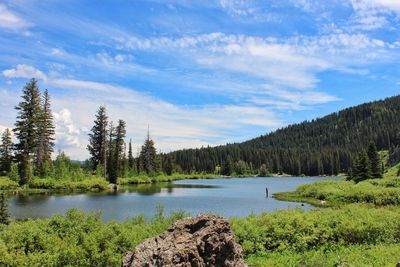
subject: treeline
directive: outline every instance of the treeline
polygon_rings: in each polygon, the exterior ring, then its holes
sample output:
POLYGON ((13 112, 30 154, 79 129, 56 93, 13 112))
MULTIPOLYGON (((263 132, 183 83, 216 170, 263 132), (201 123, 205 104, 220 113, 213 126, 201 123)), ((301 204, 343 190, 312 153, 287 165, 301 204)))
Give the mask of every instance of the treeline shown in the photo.
POLYGON ((294 175, 335 175, 341 172, 347 172, 352 165, 357 154, 372 141, 376 144, 378 150, 389 150, 390 154, 389 163, 394 164, 400 161, 400 95, 382 100, 364 104, 333 113, 325 117, 288 126, 266 135, 241 143, 229 144, 221 146, 196 149, 187 149, 173 152, 168 155, 175 158, 177 166, 185 172, 199 171, 214 172, 216 168, 220 169, 222 174, 228 175, 234 170, 230 167, 241 161, 255 169, 259 169, 264 163, 270 171, 276 173, 286 173, 294 175))
POLYGON ((174 170, 173 162, 171 157, 166 156, 162 162, 148 131, 146 140, 141 148, 140 154, 134 158, 131 139, 128 144, 128 149, 125 141, 126 135, 126 122, 122 120, 118 120, 116 128, 111 120, 109 121, 105 106, 100 106, 97 112, 93 126, 89 135, 89 144, 87 148, 91 156, 89 163, 91 169, 99 175, 103 176, 112 183, 117 183, 117 177, 129 177, 142 174, 153 176, 162 172, 168 175, 172 174, 174 170))
POLYGON ((117 177, 128 177, 141 174, 145 174, 150 176, 164 173, 170 176, 176 169, 172 157, 164 156, 162 161, 152 141, 148 132, 147 138, 141 148, 141 153, 134 158, 131 141, 126 146, 126 121, 120 120, 115 124, 109 120, 105 106, 100 106, 96 114, 94 124, 89 135, 89 144, 87 148, 92 157, 84 162, 73 161, 63 151, 59 151, 54 161, 52 157, 55 143, 55 125, 51 109, 50 95, 46 89, 42 95, 36 79, 31 80, 23 87, 22 101, 14 108, 18 111, 14 129, 5 129, 1 136, 0 155, 0 174, 6 176, 22 185, 33 183, 38 183, 38 181, 33 182, 33 177, 49 178, 55 180, 61 180, 80 181, 93 175, 103 177, 111 183, 117 183, 117 177), (13 131, 17 142, 13 144, 12 133, 13 131))

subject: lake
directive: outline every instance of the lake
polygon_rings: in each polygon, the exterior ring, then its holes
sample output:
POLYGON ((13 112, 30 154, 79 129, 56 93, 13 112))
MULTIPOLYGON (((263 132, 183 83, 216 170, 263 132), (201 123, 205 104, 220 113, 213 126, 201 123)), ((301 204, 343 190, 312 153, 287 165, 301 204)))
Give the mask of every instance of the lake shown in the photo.
POLYGON ((135 185, 123 187, 117 192, 84 193, 68 194, 51 193, 11 196, 8 203, 11 215, 17 218, 41 218, 48 217, 54 214, 62 214, 71 208, 75 208, 86 211, 101 211, 104 221, 114 220, 120 221, 136 215, 142 214, 149 218, 153 217, 157 210, 157 205, 162 205, 166 213, 182 210, 194 215, 203 212, 210 212, 229 217, 241 217, 253 213, 258 214, 264 212, 287 208, 301 207, 308 210, 314 206, 294 202, 280 201, 272 198, 272 193, 293 191, 300 185, 322 180, 334 179, 336 178, 310 177, 271 177, 253 178, 212 179, 206 180, 183 180, 170 183, 164 183, 145 185, 135 185), (266 197, 266 186, 269 192, 269 198, 266 197))

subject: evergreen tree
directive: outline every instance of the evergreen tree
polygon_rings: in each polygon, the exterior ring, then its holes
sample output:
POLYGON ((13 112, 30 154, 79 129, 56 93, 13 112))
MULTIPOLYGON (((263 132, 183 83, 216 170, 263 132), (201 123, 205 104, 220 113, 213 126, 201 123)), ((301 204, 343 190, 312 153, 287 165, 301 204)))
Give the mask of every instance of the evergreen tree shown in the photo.
POLYGON ((38 140, 36 156, 36 167, 38 171, 41 175, 45 175, 46 169, 49 169, 45 166, 51 164, 51 156, 54 150, 54 140, 55 128, 52 114, 51 109, 50 97, 47 88, 44 93, 43 100, 43 104, 41 112, 39 119, 38 128, 38 140))
POLYGON ((89 133, 89 144, 87 147, 90 153, 91 157, 90 159, 92 163, 93 170, 96 170, 98 165, 101 164, 103 167, 106 166, 107 148, 107 134, 108 118, 106 112, 106 106, 100 106, 95 117, 94 125, 91 130, 91 133, 89 133))
POLYGON ((248 167, 247 163, 242 160, 238 160, 240 161, 235 162, 233 166, 234 170, 234 173, 238 175, 243 175, 247 173, 248 171, 248 167))
POLYGON ((130 170, 128 161, 126 153, 126 145, 124 142, 123 154, 121 164, 120 176, 123 177, 127 177, 129 170, 130 170))
POLYGON ((125 139, 126 133, 126 125, 125 121, 121 120, 119 120, 117 126, 115 130, 115 137, 113 141, 112 139, 112 149, 113 147, 112 153, 113 151, 112 156, 110 162, 111 163, 109 177, 109 181, 116 184, 118 176, 121 176, 122 172, 123 155, 125 148, 124 137, 125 139))
POLYGON ((6 128, 1 137, 0 154, 0 165, 1 175, 5 175, 9 173, 11 169, 12 159, 12 154, 13 146, 11 133, 10 129, 6 128))
POLYGON ((20 180, 20 184, 27 184, 33 175, 32 168, 32 157, 36 151, 38 138, 38 126, 40 118, 40 114, 42 113, 40 93, 36 79, 31 79, 25 86, 23 90, 22 101, 15 107, 18 112, 17 119, 14 130, 18 142, 15 146, 16 153, 16 157, 19 163, 20 180))
POLYGON ((231 157, 228 156, 228 157, 227 161, 223 163, 221 171, 222 176, 223 175, 230 176, 234 171, 234 166, 232 165, 234 165, 232 160, 231 157))
POLYGON ((14 181, 19 181, 20 179, 18 165, 20 164, 13 162, 11 165, 10 172, 7 174, 10 179, 14 181))
POLYGON ((153 140, 150 139, 150 135, 148 131, 147 138, 144 143, 141 150, 139 159, 140 161, 140 170, 147 173, 152 175, 158 172, 159 170, 159 161, 155 146, 153 140))
POLYGON ((371 166, 370 161, 366 152, 362 151, 363 152, 360 152, 356 161, 355 160, 355 165, 353 173, 353 180, 358 183, 359 182, 367 179, 371 177, 371 173, 370 166, 371 166))
POLYGON ((163 172, 167 175, 169 176, 172 175, 174 169, 174 165, 173 160, 171 155, 169 155, 163 160, 162 164, 163 172))
POLYGON ((370 163, 371 178, 382 178, 382 168, 380 160, 380 157, 377 150, 376 146, 374 142, 371 142, 369 145, 367 153, 368 153, 368 156, 370 163))
POLYGON ((266 164, 262 164, 260 167, 259 171, 258 176, 263 177, 271 176, 270 175, 266 164))
POLYGON ((132 148, 132 140, 130 139, 128 150, 128 165, 131 170, 134 169, 135 162, 134 160, 132 148))
POLYGON ((106 161, 107 163, 105 167, 105 171, 107 180, 110 181, 110 174, 113 170, 113 163, 114 149, 115 127, 113 126, 113 122, 111 121, 109 125, 108 132, 108 138, 107 143, 108 141, 107 151, 108 153, 106 161))
POLYGON ((7 205, 7 199, 4 193, 0 194, 0 224, 4 224, 8 225, 10 221, 9 220, 10 216, 8 212, 7 205))

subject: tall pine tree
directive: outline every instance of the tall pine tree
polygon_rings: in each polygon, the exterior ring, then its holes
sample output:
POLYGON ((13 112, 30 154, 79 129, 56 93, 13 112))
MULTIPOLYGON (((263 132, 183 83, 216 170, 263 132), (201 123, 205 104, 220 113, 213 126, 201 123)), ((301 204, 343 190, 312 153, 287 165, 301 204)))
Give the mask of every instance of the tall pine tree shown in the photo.
POLYGON ((366 152, 362 151, 363 152, 360 152, 357 159, 356 159, 354 168, 353 173, 353 180, 358 183, 359 182, 367 179, 371 177, 371 172, 370 165, 371 167, 370 161, 366 152))
POLYGON ((162 168, 164 173, 169 176, 172 175, 172 174, 174 170, 174 161, 172 157, 174 157, 171 155, 169 155, 165 157, 163 162, 162 163, 162 168))
POLYGON ((12 154, 13 146, 11 133, 10 129, 6 128, 1 137, 0 154, 0 165, 1 175, 5 175, 9 173, 11 169, 12 159, 13 155, 12 154))
POLYGON ((15 107, 18 112, 17 119, 14 130, 15 135, 19 142, 15 145, 16 157, 19 163, 20 184, 27 184, 33 175, 32 170, 32 157, 36 151, 38 136, 38 125, 40 120, 40 116, 42 112, 40 91, 39 90, 36 79, 31 79, 25 86, 23 90, 22 101, 15 107))
POLYGON ((128 150, 128 165, 130 172, 135 172, 136 167, 135 160, 133 155, 132 144, 132 140, 130 139, 128 150))
POLYGON ((377 150, 376 146, 374 142, 371 142, 369 145, 368 150, 367 152, 370 163, 371 178, 382 178, 382 166, 380 161, 380 157, 377 150))
POLYGON ((112 145, 112 150, 110 162, 109 180, 110 182, 115 184, 117 183, 117 179, 122 173, 122 165, 124 156, 125 146, 124 139, 126 135, 126 125, 125 121, 119 119, 117 127, 115 129, 115 138, 111 141, 112 145))
POLYGON ((148 130, 147 138, 144 143, 141 150, 139 158, 140 164, 140 171, 147 172, 145 173, 153 175, 159 171, 160 166, 158 157, 155 146, 154 145, 154 141, 150 139, 150 134, 148 130))
POLYGON ((38 128, 38 140, 36 156, 36 167, 38 171, 41 175, 44 175, 44 167, 45 163, 50 164, 51 162, 51 156, 54 151, 54 140, 55 128, 52 114, 51 109, 50 97, 46 88, 43 97, 43 104, 41 112, 39 119, 38 128))
POLYGON ((91 133, 89 133, 89 144, 87 147, 91 156, 90 160, 95 171, 100 163, 105 171, 107 152, 107 137, 108 117, 106 113, 106 106, 100 106, 95 117, 94 125, 91 130, 91 133))

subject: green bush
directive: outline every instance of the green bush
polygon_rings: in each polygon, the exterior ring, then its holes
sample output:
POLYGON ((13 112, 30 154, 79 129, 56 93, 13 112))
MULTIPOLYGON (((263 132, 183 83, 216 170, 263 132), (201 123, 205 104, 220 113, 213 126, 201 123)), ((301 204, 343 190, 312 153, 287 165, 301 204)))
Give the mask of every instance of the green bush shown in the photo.
POLYGON ((108 182, 101 178, 97 178, 95 177, 90 179, 86 179, 78 181, 64 180, 57 180, 49 178, 38 178, 36 177, 30 181, 29 186, 30 188, 41 189, 63 190, 68 191, 72 191, 76 190, 83 191, 97 191, 106 190, 108 187, 108 182))
MULTIPOLYGON (((391 265, 399 260, 400 240, 400 207, 387 207, 379 208, 369 205, 352 204, 339 209, 330 208, 308 211, 295 209, 231 219, 231 224, 237 240, 243 247, 247 262, 253 266, 384 266, 391 265)), ((174 221, 183 217, 185 213, 175 213, 168 217, 164 217, 163 210, 160 208, 152 221, 148 221, 142 216, 135 217, 122 222, 113 221, 104 223, 98 213, 86 214, 73 209, 63 215, 56 215, 46 219, 15 221, 7 226, 0 226, 0 266, 120 266, 121 260, 125 253, 132 250, 146 238, 158 235, 167 229, 174 221)))
POLYGON ((251 216, 244 218, 231 219, 232 226, 236 235, 237 241, 243 245, 243 250, 246 255, 258 254, 264 255, 272 251, 281 252, 288 250, 299 252, 317 249, 324 246, 337 244, 344 245, 366 244, 373 245, 381 243, 396 243, 400 242, 400 208, 375 208, 371 206, 355 205, 348 205, 340 209, 331 209, 333 208, 315 210, 308 212, 300 210, 285 210, 274 213, 265 213, 259 216, 251 216))
POLYGON ((165 218, 163 214, 159 214, 152 221, 148 222, 141 216, 133 218, 121 223, 113 222, 103 223, 99 214, 86 214, 73 209, 67 212, 65 216, 55 215, 48 219, 19 221, 13 223, 0 229, 0 266, 120 266, 122 257, 126 252, 131 250, 145 239, 159 234, 168 228, 174 220, 184 217, 184 213, 177 213, 165 218))
POLYGON ((10 190, 14 189, 18 187, 18 183, 16 181, 10 180, 8 177, 2 176, 0 178, 0 190, 10 190))

